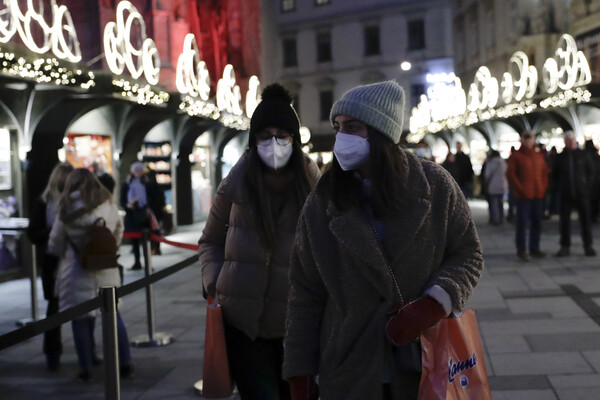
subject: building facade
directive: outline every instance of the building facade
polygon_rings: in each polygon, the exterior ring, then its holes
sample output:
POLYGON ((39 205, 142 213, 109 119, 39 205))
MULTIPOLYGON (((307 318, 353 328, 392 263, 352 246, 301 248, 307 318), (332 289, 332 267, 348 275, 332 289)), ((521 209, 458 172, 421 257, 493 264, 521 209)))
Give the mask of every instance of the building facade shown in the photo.
POLYGON ((441 0, 424 0, 416 1, 394 0, 262 0, 262 49, 262 82, 266 84, 273 81, 280 81, 292 92, 302 124, 311 130, 311 151, 330 151, 333 141, 333 132, 328 118, 332 103, 353 86, 387 80, 395 80, 405 89, 407 97, 405 129, 408 130, 408 116, 411 105, 416 105, 420 95, 426 92, 430 82, 453 72, 451 31, 452 33, 450 1, 441 0))

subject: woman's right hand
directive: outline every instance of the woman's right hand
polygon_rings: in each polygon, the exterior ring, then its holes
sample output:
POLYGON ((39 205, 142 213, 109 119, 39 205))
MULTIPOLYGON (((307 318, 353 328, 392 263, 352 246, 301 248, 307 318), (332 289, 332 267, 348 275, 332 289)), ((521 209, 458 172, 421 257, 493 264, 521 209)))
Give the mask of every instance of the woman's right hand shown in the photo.
POLYGON ((319 397, 319 390, 314 376, 298 376, 296 377, 291 377, 289 380, 291 395, 291 400, 317 400, 319 397))

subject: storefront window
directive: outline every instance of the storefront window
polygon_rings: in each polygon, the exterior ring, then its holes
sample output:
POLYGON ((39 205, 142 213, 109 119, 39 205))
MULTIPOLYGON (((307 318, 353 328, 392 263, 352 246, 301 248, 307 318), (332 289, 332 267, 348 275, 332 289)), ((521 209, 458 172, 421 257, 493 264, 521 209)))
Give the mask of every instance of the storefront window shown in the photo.
POLYGON ((91 168, 92 164, 96 163, 100 169, 112 175, 113 174, 112 151, 111 136, 68 133, 67 136, 65 152, 65 161, 70 163, 76 168, 91 168))
POLYGON ((208 133, 203 133, 195 142, 192 153, 190 155, 190 162, 192 163, 191 172, 192 187, 193 209, 193 216, 194 222, 200 221, 207 218, 212 202, 211 176, 210 169, 210 154, 209 137, 208 133))
POLYGON ((12 179, 11 156, 11 151, 10 134, 9 130, 5 129, 0 129, 0 190, 7 190, 12 189, 12 179))

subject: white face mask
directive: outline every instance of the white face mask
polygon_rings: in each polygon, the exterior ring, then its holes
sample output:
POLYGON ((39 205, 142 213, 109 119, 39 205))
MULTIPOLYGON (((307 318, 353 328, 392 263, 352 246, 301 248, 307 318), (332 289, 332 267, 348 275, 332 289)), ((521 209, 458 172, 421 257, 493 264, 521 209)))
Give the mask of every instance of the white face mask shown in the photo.
POLYGON ((360 136, 347 134, 339 132, 336 136, 334 147, 334 153, 341 168, 345 171, 356 169, 368 160, 370 152, 370 145, 367 139, 360 136))
POLYGON ((263 162, 269 167, 273 169, 279 169, 287 164, 293 152, 293 144, 282 145, 278 143, 274 136, 270 140, 257 144, 257 152, 263 162))

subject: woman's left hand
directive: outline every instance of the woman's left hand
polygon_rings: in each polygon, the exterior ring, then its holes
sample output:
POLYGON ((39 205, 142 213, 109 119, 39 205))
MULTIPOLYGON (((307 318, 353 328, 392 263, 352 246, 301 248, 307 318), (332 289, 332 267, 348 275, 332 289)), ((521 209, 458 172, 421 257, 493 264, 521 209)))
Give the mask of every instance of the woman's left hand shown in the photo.
POLYGON ((429 296, 425 296, 411 302, 402 308, 393 316, 389 320, 386 327, 386 332, 389 339, 396 345, 403 345, 418 338, 423 331, 434 325, 440 320, 447 316, 442 305, 433 298, 429 296))

